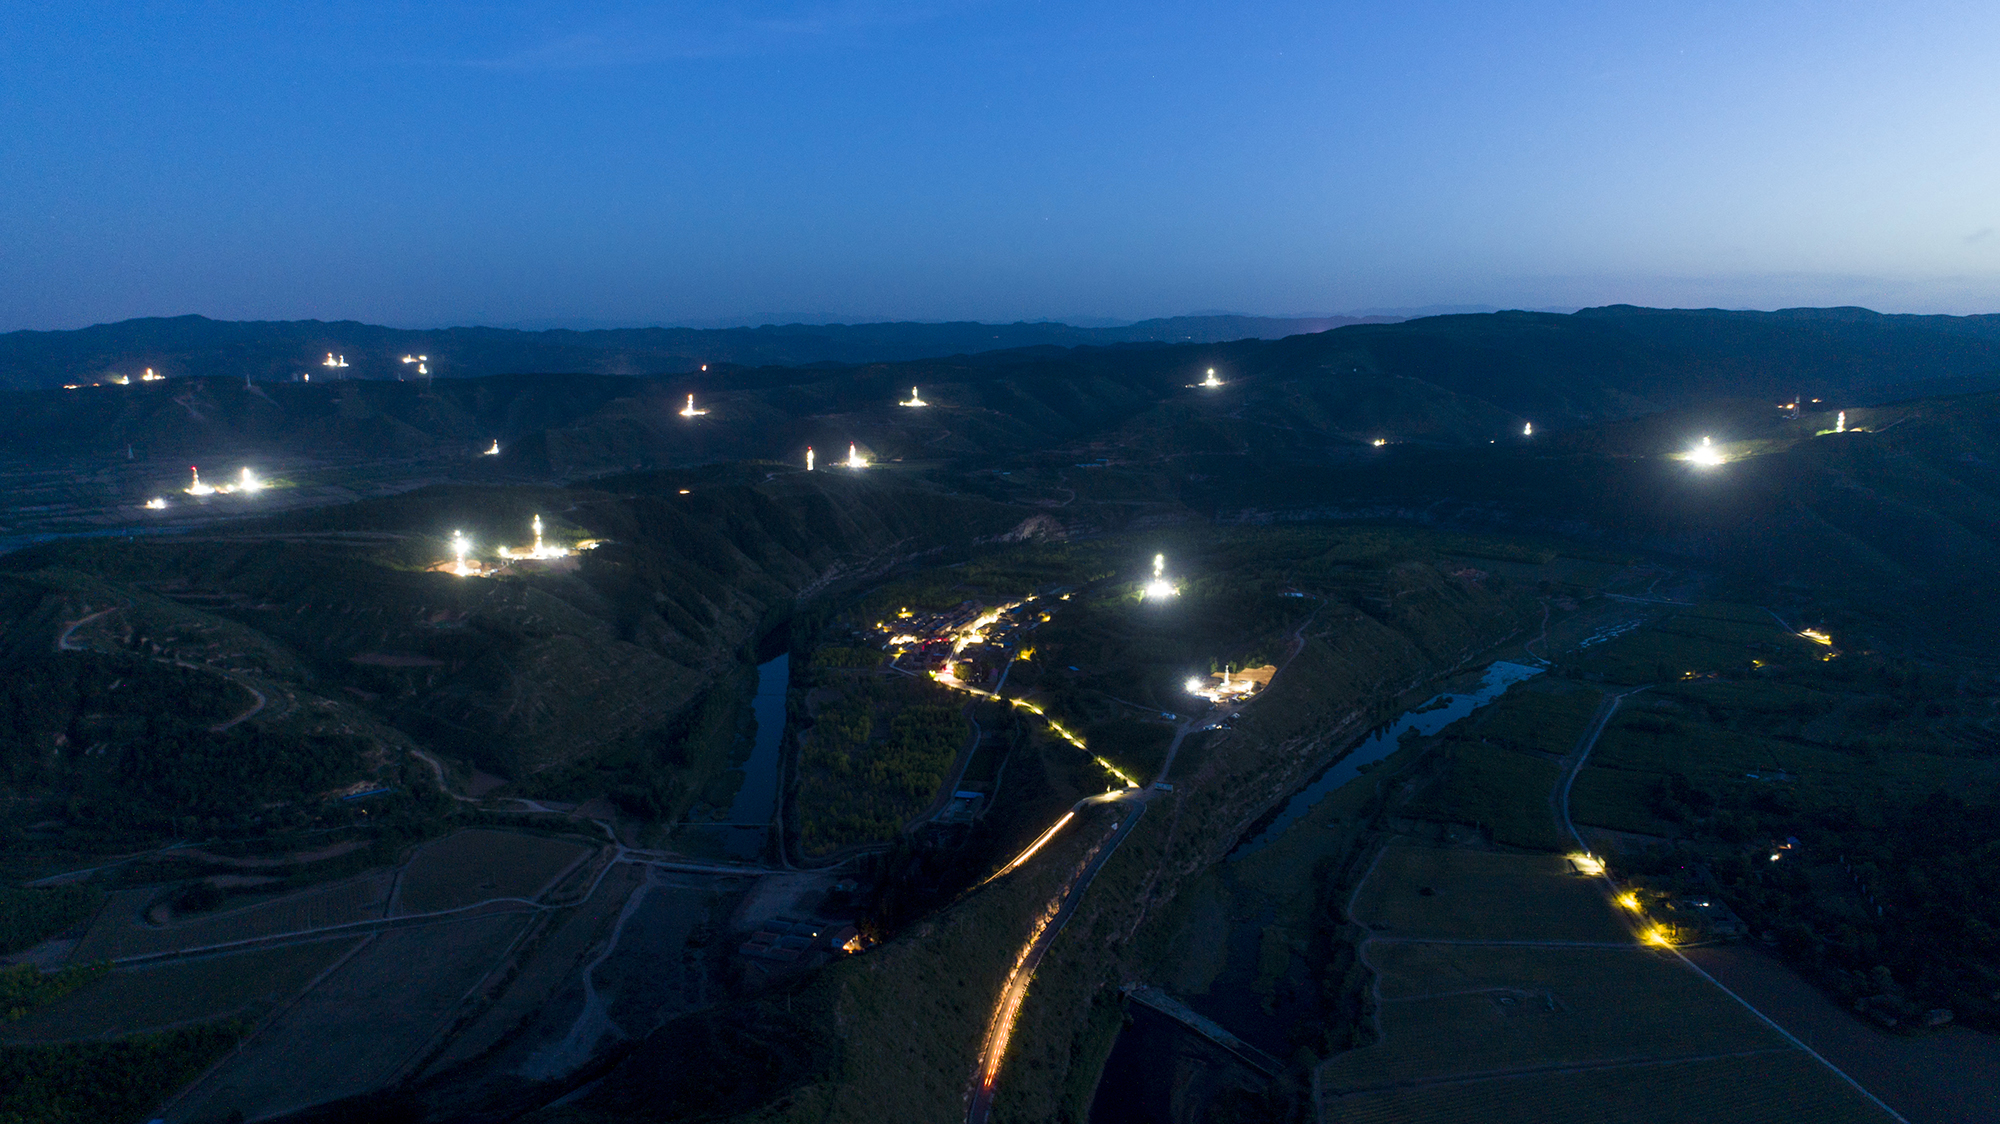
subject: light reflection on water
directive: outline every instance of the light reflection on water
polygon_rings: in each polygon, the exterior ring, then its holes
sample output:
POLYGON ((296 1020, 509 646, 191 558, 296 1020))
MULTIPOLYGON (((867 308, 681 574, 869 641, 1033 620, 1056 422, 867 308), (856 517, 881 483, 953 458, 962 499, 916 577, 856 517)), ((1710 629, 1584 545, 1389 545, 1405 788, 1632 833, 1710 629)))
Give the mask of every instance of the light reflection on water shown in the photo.
POLYGON ((1403 735, 1412 729, 1427 737, 1501 696, 1510 686, 1541 673, 1541 668, 1499 660, 1488 667, 1479 686, 1468 693, 1443 693, 1406 712, 1393 722, 1376 730, 1291 798, 1275 819, 1260 834, 1236 847, 1228 857, 1232 862, 1262 849, 1330 793, 1359 776, 1363 767, 1384 759, 1398 748, 1403 735))

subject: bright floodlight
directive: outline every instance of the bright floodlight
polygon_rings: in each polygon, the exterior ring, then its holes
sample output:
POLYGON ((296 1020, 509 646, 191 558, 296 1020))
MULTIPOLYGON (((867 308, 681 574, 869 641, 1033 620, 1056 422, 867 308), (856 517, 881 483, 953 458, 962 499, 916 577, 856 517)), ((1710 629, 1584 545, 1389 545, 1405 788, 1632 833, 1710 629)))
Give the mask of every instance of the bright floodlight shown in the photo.
POLYGON ((500 451, 500 447, 496 437, 488 449, 484 451, 482 455, 499 455, 500 451))
POLYGON ((810 472, 815 470, 815 454, 812 447, 808 446, 806 450, 806 470, 810 472))
POLYGON ((922 400, 917 387, 912 386, 912 399, 899 402, 899 406, 916 408, 925 407, 930 404, 922 400))
POLYGON ((1714 467, 1724 462, 1721 451, 1713 446, 1711 438, 1704 435, 1700 445, 1692 449, 1686 456, 1689 461, 1699 467, 1714 467))
POLYGON ((453 550, 456 563, 455 572, 461 576, 468 576, 473 572, 468 563, 467 558, 470 551, 471 545, 460 530, 453 530, 453 550))
POLYGON ((846 460, 846 466, 852 469, 858 469, 866 467, 869 462, 859 453, 855 444, 850 442, 850 450, 846 460))
POLYGON ((1199 694, 1205 689, 1206 685, 1204 681, 1198 677, 1191 677, 1184 682, 1184 689, 1191 694, 1199 694))
POLYGON ((1839 411, 1837 417, 1835 432, 1840 433, 1844 433, 1846 428, 1845 423, 1845 415, 1844 411, 1839 411))
POLYGON ((242 492, 256 492, 262 490, 266 485, 264 481, 257 477, 249 467, 246 466, 242 468, 236 490, 242 492))
POLYGON ((321 365, 328 368, 344 368, 349 366, 343 355, 336 357, 334 353, 328 352, 321 365))
POLYGON ((1533 430, 1531 422, 1524 424, 1523 436, 1532 436, 1533 430))
POLYGON ((681 416, 691 418, 704 415, 709 411, 696 408, 694 395, 690 393, 687 397, 687 404, 681 412, 681 416))
POLYGON ((168 507, 168 503, 164 497, 154 497, 146 502, 145 508, 149 510, 163 510, 168 507))
POLYGON ((190 486, 184 490, 188 495, 201 496, 214 494, 216 490, 213 486, 203 483, 199 477, 198 466, 191 469, 193 478, 190 486))
POLYGON ((1156 554, 1153 566, 1154 577, 1142 590, 1142 599, 1157 600, 1177 596, 1179 589, 1164 577, 1164 554, 1156 554))
POLYGON ((1206 387, 1218 387, 1224 384, 1218 378, 1214 368, 1209 368, 1206 372, 1206 377, 1200 385, 1206 387))

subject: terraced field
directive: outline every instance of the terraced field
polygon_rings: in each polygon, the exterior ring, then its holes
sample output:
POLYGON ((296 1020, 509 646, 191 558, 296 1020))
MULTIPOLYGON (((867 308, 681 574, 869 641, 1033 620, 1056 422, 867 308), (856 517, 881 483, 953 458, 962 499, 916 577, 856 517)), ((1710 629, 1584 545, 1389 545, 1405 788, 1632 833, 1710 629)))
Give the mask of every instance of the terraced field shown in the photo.
POLYGON ((106 1038, 232 1016, 255 1019, 287 1001, 354 947, 360 937, 351 937, 118 971, 5 1027, 5 1037, 11 1041, 48 1042, 106 1038))
POLYGON ((308 889, 282 898, 160 926, 149 924, 142 913, 161 892, 156 888, 121 891, 112 895, 72 955, 71 963, 83 963, 205 947, 383 917, 391 885, 392 873, 384 871, 308 889))
POLYGON ((572 841, 489 829, 471 829, 431 842, 416 852, 403 871, 397 892, 394 914, 404 916, 458 908, 494 898, 533 898, 589 850, 572 841))
POLYGON ((1373 933, 1360 952, 1374 973, 1376 1042, 1328 1059, 1315 1075, 1322 1121, 1363 1124, 1477 1120, 1485 1124, 1623 1121, 1885 1121, 1889 1117, 1854 1088, 1671 954, 1638 944, 1606 898, 1602 881, 1573 874, 1562 857, 1400 845, 1386 848, 1356 894, 1349 913, 1373 933))
POLYGON ((1446 848, 1392 846, 1385 849, 1354 900, 1352 916, 1384 937, 1416 936, 1481 940, 1627 942, 1630 935, 1606 902, 1602 882, 1575 875, 1561 856, 1506 854, 1446 848))

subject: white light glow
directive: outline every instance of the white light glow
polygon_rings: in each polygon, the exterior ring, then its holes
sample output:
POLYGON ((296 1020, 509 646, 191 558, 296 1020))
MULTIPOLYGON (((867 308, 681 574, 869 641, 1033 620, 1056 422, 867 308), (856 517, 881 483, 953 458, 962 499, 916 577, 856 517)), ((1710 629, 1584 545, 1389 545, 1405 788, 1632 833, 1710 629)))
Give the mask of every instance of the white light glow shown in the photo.
POLYGON ((919 408, 928 406, 930 404, 922 400, 917 387, 912 386, 912 399, 899 402, 899 406, 906 407, 919 408))
POLYGON ((846 466, 852 469, 866 468, 870 462, 860 454, 855 444, 850 443, 850 450, 846 460, 846 466))
POLYGON ((1721 451, 1713 446, 1711 438, 1704 435, 1700 445, 1690 450, 1685 459, 1699 467, 1714 467, 1724 462, 1721 451))
POLYGON ((198 466, 191 469, 193 478, 190 486, 184 490, 188 495, 203 496, 214 494, 216 490, 213 486, 203 483, 199 478, 198 466))
POLYGON ((500 447, 496 437, 489 448, 482 453, 482 455, 499 455, 500 451, 500 447))
POLYGON ((321 365, 328 368, 345 368, 349 366, 343 355, 336 357, 334 353, 328 352, 321 365))
POLYGON ((1376 447, 1381 447, 1386 446, 1387 442, 1385 438, 1378 438, 1373 440, 1372 445, 1376 447))
POLYGON ((1532 436, 1533 432, 1532 422, 1524 424, 1523 436, 1532 436))
POLYGON ((163 497, 154 497, 146 502, 144 506, 149 510, 165 510, 168 506, 167 500, 163 497))
POLYGON ((1212 388, 1224 385, 1222 381, 1218 379, 1217 374, 1214 368, 1209 368, 1206 372, 1206 377, 1200 385, 1204 387, 1212 388))
MULTIPOLYGON (((538 513, 532 519, 533 545, 529 550, 511 550, 504 546, 497 549, 501 558, 543 560, 567 557, 573 553, 570 549, 545 545, 543 538, 543 525, 540 517, 538 513)), ((582 544, 586 547, 593 544, 582 544)))
POLYGON ((808 446, 806 450, 806 456, 805 460, 806 466, 806 470, 810 472, 815 470, 815 454, 813 448, 808 446))
POLYGON ((266 487, 265 482, 256 476, 249 467, 245 466, 241 471, 238 482, 235 486, 234 491, 253 493, 260 491, 266 487))
POLYGON ((146 368, 141 378, 141 382, 162 381, 165 377, 158 374, 151 368, 146 368))
POLYGON ((1845 415, 1844 411, 1840 411, 1837 415, 1835 433, 1842 433, 1846 431, 1845 420, 1845 415))
POLYGON ((687 397, 686 407, 680 412, 680 416, 691 418, 705 415, 709 412, 704 409, 697 409, 694 396, 691 392, 687 397))
POLYGON ((455 572, 461 576, 470 576, 477 572, 468 562, 468 555, 471 549, 471 543, 460 530, 453 530, 453 551, 456 563, 455 572))

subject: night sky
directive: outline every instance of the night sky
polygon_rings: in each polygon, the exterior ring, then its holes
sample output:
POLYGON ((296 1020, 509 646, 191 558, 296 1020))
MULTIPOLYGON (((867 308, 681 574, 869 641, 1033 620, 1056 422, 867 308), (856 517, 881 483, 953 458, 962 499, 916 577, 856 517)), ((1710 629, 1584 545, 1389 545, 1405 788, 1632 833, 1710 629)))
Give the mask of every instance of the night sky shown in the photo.
POLYGON ((1599 303, 1749 307, 1857 303, 1888 311, 2000 311, 2000 5, 1985 3, 1398 3, 964 2, 106 4, 12 0, 0 16, 0 329, 70 327, 140 315, 355 319, 409 326, 567 322, 703 324, 896 319, 1137 318, 1207 310, 1291 315, 1441 305, 1566 308, 1599 303))

